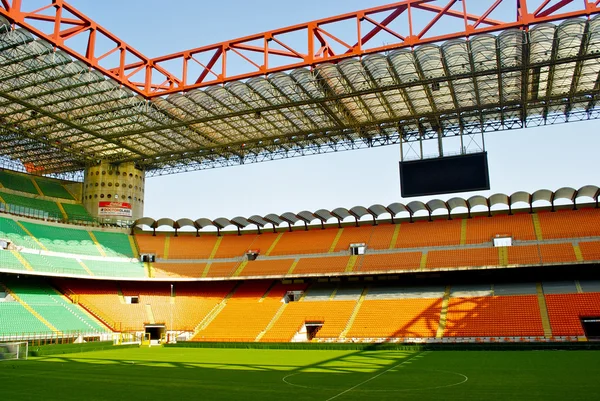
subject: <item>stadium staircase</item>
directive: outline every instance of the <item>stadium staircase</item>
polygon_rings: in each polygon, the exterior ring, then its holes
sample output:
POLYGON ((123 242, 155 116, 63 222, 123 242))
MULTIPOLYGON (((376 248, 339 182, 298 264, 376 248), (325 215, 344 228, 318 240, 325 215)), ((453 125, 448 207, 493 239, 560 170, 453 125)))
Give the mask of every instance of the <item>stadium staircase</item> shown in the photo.
POLYGON ((353 310, 344 329, 340 334, 339 339, 343 341, 347 338, 345 337, 353 325, 368 292, 368 287, 364 287, 358 300, 357 301, 356 305, 353 310))
POLYGON ((205 329, 217 316, 226 306, 228 301, 234 295, 236 291, 243 283, 241 281, 236 284, 226 296, 216 305, 207 314, 202 321, 200 321, 196 327, 195 326, 193 337, 197 335, 201 331, 205 329))
MULTIPOLYGON (((22 300, 20 296, 16 294, 2 282, 0 282, 0 287, 2 287, 7 294, 11 295, 12 298, 17 302, 28 312, 32 315, 48 329, 53 332, 59 332, 59 330, 51 324, 35 310, 24 301, 22 300)), ((19 332, 15 331, 13 332, 19 332)))
POLYGON ((282 304, 273 317, 269 322, 265 329, 261 331, 255 339, 254 342, 260 342, 260 341, 267 332, 268 331, 274 326, 277 321, 283 314, 288 304, 289 303, 282 302, 282 304))
POLYGON ((548 313, 545 296, 543 290, 542 283, 536 283, 536 288, 537 296, 542 324, 544 332, 544 337, 548 339, 552 337, 552 330, 548 313))
POLYGON ((450 286, 446 286, 444 293, 440 315, 438 327, 436 334, 436 338, 443 338, 444 332, 446 326, 446 322, 451 288, 450 286))

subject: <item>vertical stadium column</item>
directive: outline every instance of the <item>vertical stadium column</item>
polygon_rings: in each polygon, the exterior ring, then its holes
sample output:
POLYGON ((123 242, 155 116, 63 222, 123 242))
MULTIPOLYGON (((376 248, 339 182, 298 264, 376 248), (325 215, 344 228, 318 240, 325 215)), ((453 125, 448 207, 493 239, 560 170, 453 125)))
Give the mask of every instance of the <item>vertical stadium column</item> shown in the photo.
POLYGON ((131 162, 116 164, 101 162, 96 165, 88 167, 85 171, 82 202, 92 216, 105 223, 115 223, 119 221, 131 222, 143 216, 145 178, 144 172, 131 162))

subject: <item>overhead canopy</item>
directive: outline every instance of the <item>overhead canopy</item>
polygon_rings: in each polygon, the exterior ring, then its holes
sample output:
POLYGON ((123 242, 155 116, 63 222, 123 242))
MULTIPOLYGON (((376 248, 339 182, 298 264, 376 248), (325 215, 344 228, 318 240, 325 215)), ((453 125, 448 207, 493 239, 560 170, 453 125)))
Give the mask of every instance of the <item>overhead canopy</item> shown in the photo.
POLYGON ((268 224, 277 227, 283 224, 294 225, 299 222, 310 224, 316 221, 323 223, 334 217, 340 222, 351 216, 358 220, 368 214, 373 215, 374 221, 382 216, 389 214, 392 219, 396 217, 407 217, 411 219, 418 213, 431 217, 436 212, 451 217, 453 213, 464 213, 465 207, 469 215, 475 207, 483 207, 486 212, 491 213, 494 206, 504 206, 510 209, 514 205, 520 203, 527 203, 530 210, 534 207, 533 202, 543 201, 553 206, 556 200, 561 200, 576 206, 578 198, 591 198, 597 205, 600 194, 600 187, 589 185, 577 190, 567 187, 553 191, 542 189, 531 194, 521 191, 511 195, 495 194, 487 198, 479 195, 466 199, 456 197, 446 201, 434 199, 427 202, 413 201, 406 205, 399 203, 393 203, 386 207, 377 204, 367 208, 358 205, 349 210, 344 208, 337 208, 331 211, 321 209, 313 213, 309 211, 303 211, 296 214, 287 212, 280 216, 270 214, 263 217, 255 215, 247 219, 243 217, 236 217, 230 220, 225 218, 218 218, 212 222, 208 219, 199 219, 194 222, 190 219, 181 219, 176 222, 168 218, 164 218, 157 220, 147 217, 136 220, 135 226, 149 226, 153 228, 171 223, 171 228, 180 228, 185 225, 199 229, 209 226, 213 226, 220 230, 230 225, 235 225, 239 229, 254 225, 261 229, 268 224), (206 223, 202 226, 197 223, 201 220, 206 223))
POLYGON ((104 160, 114 163, 132 161, 152 175, 248 163, 334 151, 386 145, 442 135, 498 130, 599 117, 597 102, 600 67, 600 22, 599 18, 566 20, 559 25, 539 24, 528 31, 509 29, 496 35, 482 34, 466 39, 454 39, 442 44, 426 44, 413 50, 405 49, 327 64, 259 77, 147 100, 59 50, 22 29, 14 29, 0 16, 0 64, 9 68, 0 68, 0 157, 22 164, 29 172, 60 173, 76 171, 104 160))

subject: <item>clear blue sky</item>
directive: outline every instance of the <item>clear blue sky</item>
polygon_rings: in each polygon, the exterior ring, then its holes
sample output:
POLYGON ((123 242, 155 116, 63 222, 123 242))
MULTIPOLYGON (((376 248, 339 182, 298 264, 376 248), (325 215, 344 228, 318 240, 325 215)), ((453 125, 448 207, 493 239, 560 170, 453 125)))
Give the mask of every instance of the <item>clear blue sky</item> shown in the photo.
MULTIPOLYGON (((382 148, 346 152, 159 177, 149 178, 146 185, 145 215, 155 218, 165 217, 180 218, 251 216, 257 214, 310 211, 340 207, 367 206, 377 203, 408 202, 415 199, 400 199, 398 163, 401 151, 395 145, 382 148)), ((71 0, 70 3, 148 56, 153 57, 285 26, 384 4, 384 1, 365 0, 241 1, 227 0, 211 2, 189 0, 167 1, 147 0, 105 1, 71 0)), ((491 191, 480 193, 486 195, 498 192, 509 194, 518 190, 533 191, 543 188, 554 189, 564 186, 578 187, 588 184, 599 184, 597 177, 598 122, 584 122, 520 130, 499 132, 486 135, 486 149, 489 155, 491 191)), ((447 199, 455 195, 443 195, 435 198, 447 199)), ((458 194, 468 198, 475 193, 458 194)))

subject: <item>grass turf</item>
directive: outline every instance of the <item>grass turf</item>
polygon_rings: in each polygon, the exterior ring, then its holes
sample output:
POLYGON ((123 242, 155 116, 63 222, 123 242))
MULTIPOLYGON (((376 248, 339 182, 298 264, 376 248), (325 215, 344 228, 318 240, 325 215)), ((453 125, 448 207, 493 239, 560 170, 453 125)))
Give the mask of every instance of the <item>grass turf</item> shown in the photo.
POLYGON ((0 361, 0 380, 2 397, 11 401, 27 399, 62 400, 145 400, 153 398, 219 400, 354 400, 366 401, 371 400, 563 400, 594 399, 600 392, 600 351, 429 351, 423 352, 401 351, 340 351, 158 348, 133 348, 34 358, 25 361, 0 361))

